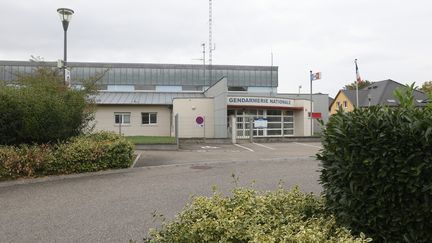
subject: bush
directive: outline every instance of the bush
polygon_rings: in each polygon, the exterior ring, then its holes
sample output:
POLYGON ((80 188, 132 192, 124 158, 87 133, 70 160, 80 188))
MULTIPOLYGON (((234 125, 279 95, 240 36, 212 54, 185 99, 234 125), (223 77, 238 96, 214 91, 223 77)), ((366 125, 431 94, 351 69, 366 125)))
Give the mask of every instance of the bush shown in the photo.
POLYGON ((52 153, 52 148, 47 145, 32 146, 24 145, 19 147, 9 146, 0 146, 0 181, 7 178, 14 179, 12 178, 27 177, 38 176, 43 175, 46 165, 54 161, 54 157, 52 153))
POLYGON ((357 109, 352 112, 347 113, 340 111, 330 118, 323 133, 323 148, 318 157, 322 162, 322 167, 320 180, 324 188, 327 206, 334 214, 338 222, 349 227, 355 232, 364 232, 378 242, 432 242, 432 113, 430 108, 423 109, 413 107, 411 89, 408 89, 406 97, 399 96, 402 103, 400 108, 372 107, 368 109, 357 109))
POLYGON ((35 143, 51 143, 66 139, 81 134, 93 117, 92 104, 87 100, 88 94, 93 91, 88 89, 80 90, 70 89, 63 84, 62 76, 48 68, 37 68, 33 74, 29 75, 18 75, 16 80, 11 83, 0 83, 0 126, 0 144, 7 145, 18 145, 24 143, 32 144, 35 143))
POLYGON ((151 239, 145 240, 147 242, 236 242, 345 242, 367 242, 371 239, 366 239, 363 234, 360 238, 353 237, 349 231, 342 227, 337 226, 333 217, 324 211, 322 200, 310 194, 303 194, 296 188, 291 191, 280 189, 276 191, 261 194, 251 189, 238 188, 233 190, 233 197, 224 197, 217 193, 211 198, 200 196, 195 198, 177 217, 174 222, 163 225, 161 230, 150 230, 151 239))
POLYGON ((33 177, 37 176, 76 173, 96 171, 108 169, 122 168, 126 168, 130 166, 132 162, 133 152, 133 145, 124 138, 112 133, 104 132, 100 133, 84 136, 75 137, 66 142, 52 145, 43 144, 39 145, 5 146, 0 146, 0 180, 12 179, 22 177, 33 177))
POLYGON ((55 154, 56 160, 48 165, 47 172, 54 174, 63 174, 95 171, 116 168, 125 168, 131 165, 133 154, 133 148, 132 144, 122 137, 113 133, 105 132, 72 138, 69 142, 58 144, 55 148, 55 154))

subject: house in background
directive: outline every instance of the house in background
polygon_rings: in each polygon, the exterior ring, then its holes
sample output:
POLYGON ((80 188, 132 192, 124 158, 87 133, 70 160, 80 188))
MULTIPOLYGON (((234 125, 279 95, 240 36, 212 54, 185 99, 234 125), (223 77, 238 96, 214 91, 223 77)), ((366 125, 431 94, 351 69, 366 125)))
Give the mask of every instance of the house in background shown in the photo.
MULTIPOLYGON (((378 105, 393 106, 398 106, 399 102, 394 95, 394 91, 399 88, 405 88, 406 86, 395 81, 389 79, 387 80, 375 82, 368 86, 358 91, 358 99, 359 107, 366 107, 378 105)), ((333 101, 330 106, 330 115, 335 114, 340 107, 346 111, 352 111, 356 105, 356 90, 340 90, 333 101)), ((423 92, 416 90, 414 93, 415 106, 425 106, 428 98, 427 94, 423 92)))

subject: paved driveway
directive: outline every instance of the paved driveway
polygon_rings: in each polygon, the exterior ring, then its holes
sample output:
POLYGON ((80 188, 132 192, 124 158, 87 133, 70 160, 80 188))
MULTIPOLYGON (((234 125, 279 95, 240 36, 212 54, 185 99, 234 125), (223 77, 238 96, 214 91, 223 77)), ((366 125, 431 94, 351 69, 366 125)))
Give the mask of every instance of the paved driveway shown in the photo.
POLYGON ((176 213, 180 211, 189 200, 191 195, 211 195, 213 184, 225 193, 235 186, 231 175, 234 174, 239 178, 238 185, 249 185, 255 180, 254 187, 260 190, 275 190, 281 179, 287 189, 298 184, 303 191, 320 193, 321 189, 318 183, 318 162, 309 156, 315 153, 319 144, 263 144, 275 150, 252 144, 245 144, 251 151, 240 147, 224 146, 217 150, 199 145, 177 152, 144 152, 141 167, 111 172, 105 172, 82 176, 52 177, 48 180, 44 179, 30 180, 20 183, 0 183, 0 242, 127 242, 131 239, 139 240, 146 236, 150 227, 157 227, 162 223, 151 216, 155 212, 164 215, 168 220, 173 218, 176 213), (161 166, 155 166, 156 160, 148 158, 157 158, 161 166), (160 159, 165 155, 166 161, 160 159))
POLYGON ((309 158, 315 155, 321 147, 321 143, 247 143, 238 145, 226 144, 199 144, 183 145, 179 151, 159 152, 161 151, 139 151, 143 154, 134 167, 156 166, 175 164, 203 163, 220 162, 253 161, 260 161, 279 160, 301 158, 309 158))

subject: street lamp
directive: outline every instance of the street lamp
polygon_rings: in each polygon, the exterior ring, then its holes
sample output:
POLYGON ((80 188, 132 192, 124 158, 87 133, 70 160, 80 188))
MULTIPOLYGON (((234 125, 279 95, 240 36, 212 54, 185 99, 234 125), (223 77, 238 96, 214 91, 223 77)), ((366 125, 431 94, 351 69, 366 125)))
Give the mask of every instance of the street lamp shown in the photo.
POLYGON ((70 75, 66 75, 67 69, 67 30, 73 14, 74 14, 74 11, 70 9, 66 8, 60 8, 56 10, 59 13, 61 22, 62 22, 63 27, 64 31, 64 52, 63 67, 64 83, 68 82, 70 80, 66 77, 70 75))

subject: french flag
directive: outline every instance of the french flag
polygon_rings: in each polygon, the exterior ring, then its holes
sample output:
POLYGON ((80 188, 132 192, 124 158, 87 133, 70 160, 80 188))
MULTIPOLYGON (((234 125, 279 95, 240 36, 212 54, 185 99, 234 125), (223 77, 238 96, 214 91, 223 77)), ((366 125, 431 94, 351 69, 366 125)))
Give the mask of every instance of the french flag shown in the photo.
POLYGON ((362 81, 359 71, 357 63, 357 59, 355 59, 356 74, 356 79, 357 83, 361 83, 362 81))
POLYGON ((321 76, 321 72, 316 72, 318 73, 312 73, 310 79, 311 77, 311 81, 317 80, 321 79, 322 75, 321 76))

